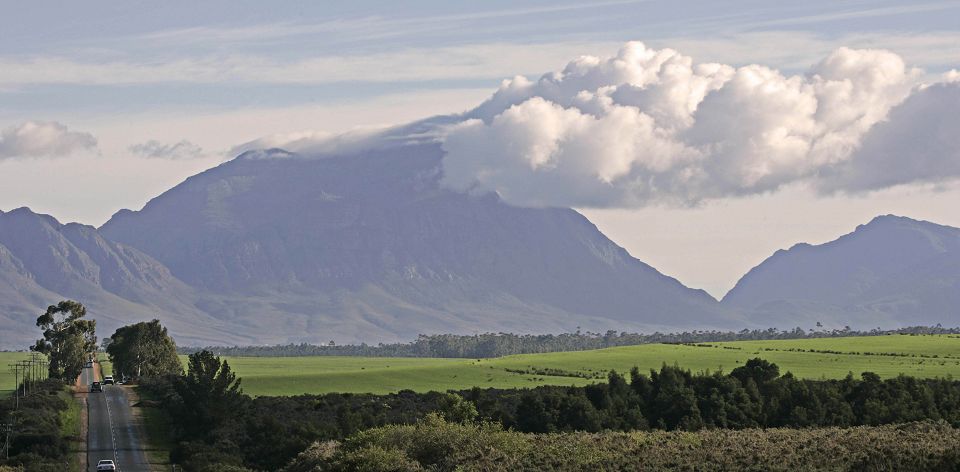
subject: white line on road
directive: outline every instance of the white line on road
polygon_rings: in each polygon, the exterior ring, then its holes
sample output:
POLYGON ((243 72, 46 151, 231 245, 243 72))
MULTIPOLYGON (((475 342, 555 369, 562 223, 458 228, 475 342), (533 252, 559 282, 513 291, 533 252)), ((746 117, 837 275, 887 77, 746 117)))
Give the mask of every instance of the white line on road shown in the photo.
POLYGON ((108 417, 108 421, 110 426, 111 438, 111 443, 114 455, 114 463, 119 471, 119 464, 118 455, 116 447, 115 433, 114 426, 112 419, 112 416, 109 404, 109 396, 104 393, 104 398, 108 417))

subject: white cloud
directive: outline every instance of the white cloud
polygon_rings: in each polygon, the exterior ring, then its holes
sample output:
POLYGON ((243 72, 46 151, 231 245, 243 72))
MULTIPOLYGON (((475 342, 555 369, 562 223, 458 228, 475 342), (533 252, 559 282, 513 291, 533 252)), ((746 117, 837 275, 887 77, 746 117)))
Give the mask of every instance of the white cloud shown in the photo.
POLYGON ((940 183, 960 177, 960 83, 955 82, 932 85, 917 91, 901 105, 893 109, 885 120, 879 123, 868 132, 852 155, 837 166, 828 169, 819 181, 823 190, 853 192, 874 190, 909 183, 940 183))
POLYGON ((203 156, 203 149, 199 146, 187 140, 182 140, 175 143, 165 143, 155 140, 150 140, 145 142, 129 146, 128 150, 132 153, 146 158, 179 159, 191 159, 203 156))
MULTIPOLYGON (((858 176, 867 173, 860 148, 865 136, 911 93, 933 94, 936 88, 921 89, 919 70, 907 67, 898 55, 882 50, 837 49, 802 75, 787 76, 773 68, 754 64, 736 68, 720 64, 696 64, 688 57, 669 49, 655 50, 638 43, 628 43, 613 58, 582 57, 534 82, 521 77, 505 82, 492 97, 465 116, 465 121, 449 128, 444 144, 447 154, 444 160, 445 184, 460 190, 495 191, 512 203, 532 206, 627 207, 654 203, 695 204, 704 200, 776 191, 786 185, 801 182, 831 190, 861 191, 865 186, 828 185, 826 179, 858 182, 858 176)), ((901 126, 903 151, 908 152, 913 134, 936 141, 927 147, 944 156, 938 159, 903 155, 886 159, 885 179, 870 188, 933 178, 952 168, 947 162, 959 146, 949 136, 960 134, 960 126, 949 119, 941 119, 937 133, 929 134, 931 120, 937 120, 956 102, 948 96, 939 108, 929 100, 916 105, 917 97, 902 107, 914 124, 901 126), (923 168, 903 174, 897 173, 912 166, 923 168)))
MULTIPOLYGON (((168 83, 191 84, 243 83, 248 84, 323 84, 354 81, 382 83, 408 81, 501 79, 519 74, 536 74, 553 68, 578 54, 598 54, 618 46, 620 42, 583 39, 535 43, 487 42, 441 47, 398 47, 341 54, 319 53, 309 50, 282 56, 256 54, 244 49, 180 54, 174 47, 168 55, 152 56, 157 52, 111 48, 111 54, 94 54, 11 56, 0 57, 0 88, 12 90, 27 85, 53 84, 116 85, 168 83)), ((938 70, 960 64, 960 33, 953 31, 934 31, 921 34, 889 33, 861 33, 832 37, 801 31, 768 31, 712 35, 704 37, 665 36, 651 42, 675 48, 701 62, 720 62, 737 65, 760 63, 780 69, 802 69, 842 44, 857 48, 883 48, 895 51, 911 63, 938 70)), ((277 33, 289 33, 287 25, 268 25, 248 31, 189 29, 174 36, 187 37, 191 34, 219 36, 277 33)), ((215 44, 230 39, 212 39, 206 43, 215 44)))
POLYGON ((502 43, 481 44, 433 48, 414 48, 349 55, 317 55, 281 60, 266 56, 246 54, 214 55, 199 57, 184 56, 174 59, 138 61, 125 58, 113 60, 82 60, 57 56, 17 57, 0 57, 0 86, 10 87, 44 84, 69 84, 102 85, 173 83, 211 84, 228 83, 319 84, 353 81, 376 82, 443 80, 472 80, 498 78, 518 73, 532 73, 552 67, 567 58, 572 50, 585 52, 608 49, 613 43, 555 43, 527 45, 502 43), (516 70, 519 64, 524 70, 516 70))
POLYGON ((94 150, 97 145, 97 139, 92 135, 85 132, 70 131, 65 125, 57 122, 29 121, 0 131, 0 159, 13 158, 26 158, 57 157, 66 156, 77 152, 94 150))

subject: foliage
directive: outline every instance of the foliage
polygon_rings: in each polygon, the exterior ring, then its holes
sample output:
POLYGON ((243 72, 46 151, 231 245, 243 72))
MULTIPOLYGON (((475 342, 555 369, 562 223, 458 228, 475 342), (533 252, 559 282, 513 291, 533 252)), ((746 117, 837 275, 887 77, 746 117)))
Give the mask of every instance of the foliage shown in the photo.
POLYGON ((387 426, 360 433, 341 443, 317 443, 292 461, 282 472, 330 471, 454 471, 500 471, 663 470, 741 470, 764 471, 825 470, 906 470, 951 471, 960 467, 960 456, 955 447, 960 441, 960 431, 943 423, 912 423, 898 426, 802 429, 704 430, 696 433, 678 432, 527 434, 504 430, 494 423, 454 424, 430 417, 416 424, 387 426))
POLYGON ((172 386, 175 397, 171 404, 171 416, 177 426, 182 429, 185 437, 210 441, 219 438, 220 430, 238 420, 249 400, 241 391, 241 382, 231 370, 229 364, 208 351, 201 351, 189 356, 187 373, 183 376, 176 376, 172 386))
POLYGON ((11 398, 4 398, 0 405, 0 423, 14 423, 9 460, 0 460, 0 464, 15 467, 21 467, 29 471, 53 471, 66 470, 69 466, 69 438, 76 432, 68 431, 63 422, 67 410, 73 400, 62 394, 64 383, 56 379, 49 379, 37 384, 38 389, 19 400, 19 408, 15 410, 11 398))
POLYGON ((109 339, 106 349, 114 370, 122 374, 139 377, 144 376, 153 376, 182 373, 182 368, 176 350, 176 345, 165 327, 161 326, 159 320, 155 319, 149 322, 142 322, 119 328, 109 339))
POLYGON ((95 320, 85 320, 86 308, 78 302, 66 300, 48 307, 45 313, 37 319, 36 325, 43 330, 43 338, 38 340, 30 349, 49 355, 49 377, 56 378, 70 383, 81 374, 88 354, 96 350, 95 320))
MULTIPOLYGON (((615 372, 608 373, 607 382, 578 387, 547 386, 530 389, 474 389, 463 391, 418 393, 407 391, 386 395, 334 394, 255 398, 233 408, 244 412, 241 419, 234 419, 226 429, 208 421, 181 430, 177 462, 213 461, 218 455, 227 456, 231 463, 261 470, 276 470, 314 442, 344 439, 370 428, 417 423, 432 414, 467 426, 496 423, 514 431, 540 434, 577 432, 728 429, 877 425, 933 420, 960 427, 960 381, 949 379, 919 379, 903 376, 883 380, 871 373, 834 380, 800 379, 789 373, 778 375, 779 367, 762 359, 753 359, 730 374, 719 372, 695 374, 679 367, 665 365, 644 375, 636 368, 626 377, 615 372)), ((355 457, 397 459, 390 448, 378 443, 384 450, 357 451, 355 457)), ((143 386, 163 391, 162 381, 143 386)), ((173 410, 190 411, 187 404, 173 406, 173 410)), ((179 414, 177 422, 195 420, 179 414)), ((340 458, 348 464, 351 456, 340 458)))
POLYGON ((734 331, 698 331, 675 333, 656 333, 649 334, 608 331, 604 333, 581 332, 560 334, 522 335, 507 333, 487 333, 475 335, 457 335, 453 334, 421 335, 414 342, 375 345, 314 345, 305 343, 270 346, 224 346, 197 348, 193 347, 180 348, 180 353, 187 354, 207 350, 226 356, 247 356, 280 357, 305 356, 418 357, 465 358, 471 359, 500 357, 509 355, 590 350, 621 346, 662 343, 677 344, 758 340, 808 339, 892 335, 897 334, 917 335, 922 334, 960 334, 960 328, 944 328, 938 325, 934 327, 917 326, 890 330, 877 329, 866 331, 853 330, 848 327, 842 329, 806 331, 798 327, 792 330, 780 330, 775 328, 734 331))

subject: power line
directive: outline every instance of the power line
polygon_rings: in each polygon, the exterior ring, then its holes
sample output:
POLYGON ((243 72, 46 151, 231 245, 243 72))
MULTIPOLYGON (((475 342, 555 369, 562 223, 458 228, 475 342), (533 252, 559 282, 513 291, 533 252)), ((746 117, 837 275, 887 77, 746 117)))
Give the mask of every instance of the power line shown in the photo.
POLYGON ((4 452, 6 460, 9 460, 11 441, 10 443, 11 436, 13 429, 13 423, 5 423, 0 425, 3 429, 5 435, 4 452))

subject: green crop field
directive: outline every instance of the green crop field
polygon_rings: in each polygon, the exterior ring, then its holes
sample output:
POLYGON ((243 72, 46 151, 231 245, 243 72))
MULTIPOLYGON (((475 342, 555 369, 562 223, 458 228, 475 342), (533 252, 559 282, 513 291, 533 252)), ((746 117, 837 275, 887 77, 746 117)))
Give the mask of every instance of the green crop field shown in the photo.
POLYGON ((491 359, 388 358, 342 357, 233 357, 228 359, 235 372, 242 377, 244 390, 252 395, 292 395, 304 393, 348 392, 359 393, 388 393, 406 389, 420 391, 494 387, 501 388, 547 385, 583 385, 597 380, 572 376, 542 375, 543 369, 557 369, 567 374, 600 375, 612 369, 626 373, 635 365, 645 372, 664 364, 676 364, 694 371, 730 371, 750 358, 761 357, 778 364, 783 372, 790 371, 801 378, 840 378, 851 372, 858 376, 861 372, 870 371, 887 378, 901 373, 921 377, 960 376, 960 336, 921 336, 893 335, 888 336, 775 341, 711 343, 698 346, 653 344, 586 351, 520 355, 491 359))
POLYGON ((0 397, 5 397, 13 392, 15 385, 15 377, 13 369, 8 365, 24 360, 29 359, 31 353, 25 352, 0 352, 0 397))
MULTIPOLYGON (((388 393, 406 389, 420 391, 494 387, 498 388, 527 387, 542 385, 583 385, 598 380, 590 376, 602 376, 611 369, 626 373, 635 365, 645 372, 664 364, 676 364, 694 371, 730 371, 750 358, 761 357, 778 364, 783 372, 790 371, 801 378, 840 378, 852 371, 856 376, 867 370, 888 377, 904 374, 922 377, 960 376, 960 335, 921 336, 889 335, 889 336, 707 343, 698 346, 653 344, 586 351, 517 355, 492 359, 395 358, 371 357, 228 357, 230 364, 243 381, 244 390, 251 395, 292 395, 304 393, 348 392, 359 393, 388 393)), ((12 372, 5 368, 0 368, 0 394, 12 391, 14 381, 12 372)), ((27 357, 28 353, 0 352, 0 367, 27 357)), ((105 375, 110 375, 112 369, 101 353, 105 375)))

